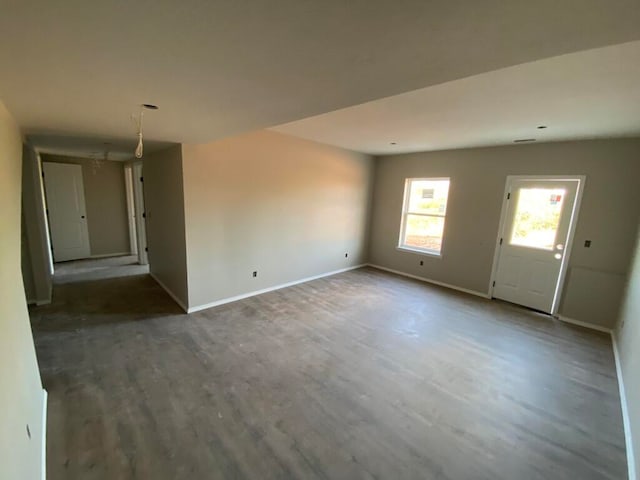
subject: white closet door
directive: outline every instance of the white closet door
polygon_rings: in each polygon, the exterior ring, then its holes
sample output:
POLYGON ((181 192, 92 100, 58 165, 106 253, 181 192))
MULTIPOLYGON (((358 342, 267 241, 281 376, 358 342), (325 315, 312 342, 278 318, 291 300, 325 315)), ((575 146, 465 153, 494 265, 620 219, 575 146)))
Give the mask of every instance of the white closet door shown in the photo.
POLYGON ((55 262, 86 258, 90 256, 90 249, 84 192, 82 169, 79 165, 44 162, 43 166, 48 215, 53 251, 53 257, 55 262))

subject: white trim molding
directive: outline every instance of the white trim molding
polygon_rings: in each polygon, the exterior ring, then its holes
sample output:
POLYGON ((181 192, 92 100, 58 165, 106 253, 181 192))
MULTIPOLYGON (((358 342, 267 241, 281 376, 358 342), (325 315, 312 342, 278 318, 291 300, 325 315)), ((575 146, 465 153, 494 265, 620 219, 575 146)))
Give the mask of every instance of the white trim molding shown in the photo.
POLYGON ((561 315, 554 315, 553 317, 563 322, 575 325, 594 330, 606 333, 612 335, 612 329, 607 327, 595 324, 574 319, 561 315))
POLYGON ((179 297, 170 289, 153 273, 149 272, 150 275, 169 295, 186 313, 189 313, 187 307, 179 297))
POLYGON ((442 282, 415 275, 392 269, 375 264, 368 264, 368 266, 373 268, 392 273, 428 283, 444 287, 483 298, 490 299, 490 296, 486 293, 460 287, 442 282))
POLYGON ((42 480, 46 480, 47 473, 46 454, 46 446, 47 424, 48 397, 48 392, 44 389, 43 390, 42 422, 41 431, 42 431, 41 448, 41 476, 42 480))
POLYGON ((397 246, 395 250, 411 253, 425 256, 430 257, 441 260, 442 256, 441 252, 437 252, 429 251, 424 249, 420 249, 412 248, 404 246, 397 246))
POLYGON ((231 297, 226 298, 205 304, 187 308, 187 313, 192 313, 222 305, 273 291, 289 287, 314 280, 365 267, 368 264, 362 264, 345 268, 305 278, 267 288, 246 293, 231 297))
POLYGON ((92 255, 87 258, 92 259, 96 259, 107 258, 125 256, 129 256, 134 255, 130 252, 119 252, 115 253, 110 253, 106 254, 92 255))
POLYGON ((636 469, 632 435, 630 419, 629 415, 625 389, 617 344, 617 338, 614 330, 611 333, 613 348, 619 391, 623 421, 628 469, 628 476, 629 480, 634 480, 638 478, 636 475, 636 469))

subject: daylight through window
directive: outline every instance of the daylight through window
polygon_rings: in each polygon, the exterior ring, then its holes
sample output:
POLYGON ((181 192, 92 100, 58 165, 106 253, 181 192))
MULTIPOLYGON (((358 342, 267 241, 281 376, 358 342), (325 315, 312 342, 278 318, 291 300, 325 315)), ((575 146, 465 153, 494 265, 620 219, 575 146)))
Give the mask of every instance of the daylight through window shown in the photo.
POLYGON ((440 254, 442 247, 443 236, 449 188, 450 181, 447 177, 442 179, 406 179, 405 192, 399 248, 405 248, 433 254, 440 254))

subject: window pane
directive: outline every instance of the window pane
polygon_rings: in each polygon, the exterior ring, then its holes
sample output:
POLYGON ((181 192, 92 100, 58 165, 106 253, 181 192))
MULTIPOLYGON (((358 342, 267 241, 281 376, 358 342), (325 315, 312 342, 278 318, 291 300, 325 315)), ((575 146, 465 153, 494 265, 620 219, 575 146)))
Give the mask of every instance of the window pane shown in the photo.
POLYGON ((565 189, 523 188, 519 190, 518 200, 512 230, 510 244, 542 249, 552 250, 554 246, 565 194, 565 189))
POLYGON ((437 214, 444 215, 446 212, 446 208, 449 185, 449 180, 413 180, 410 184, 410 194, 409 199, 408 212, 413 213, 437 214))
POLYGON ((439 253, 441 249, 444 224, 444 217, 421 216, 408 214, 406 218, 405 236, 404 241, 404 246, 431 250, 439 253))

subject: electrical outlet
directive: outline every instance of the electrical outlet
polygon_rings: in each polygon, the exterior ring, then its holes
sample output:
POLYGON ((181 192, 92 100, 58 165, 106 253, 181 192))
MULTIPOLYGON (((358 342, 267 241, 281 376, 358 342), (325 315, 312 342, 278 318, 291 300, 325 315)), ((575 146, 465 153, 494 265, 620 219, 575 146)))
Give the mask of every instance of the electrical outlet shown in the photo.
POLYGON ((422 260, 421 259, 419 263, 421 267, 422 266, 424 265, 424 261, 422 260))
POLYGON ((348 253, 345 253, 345 258, 348 258, 348 253))
POLYGON ((584 245, 585 248, 590 248, 591 244, 591 240, 585 240, 584 245))
POLYGON ((252 275, 253 277, 257 277, 257 271, 253 271, 252 275))

